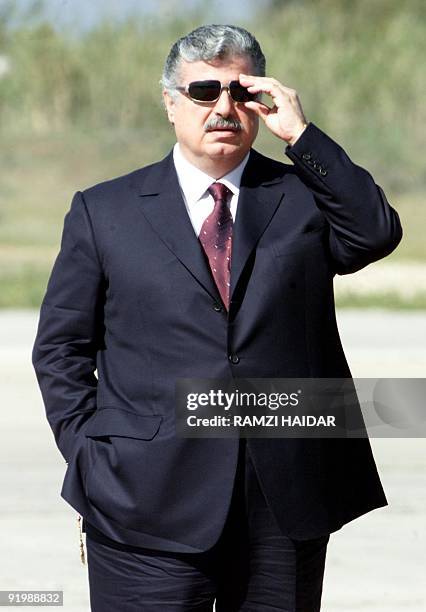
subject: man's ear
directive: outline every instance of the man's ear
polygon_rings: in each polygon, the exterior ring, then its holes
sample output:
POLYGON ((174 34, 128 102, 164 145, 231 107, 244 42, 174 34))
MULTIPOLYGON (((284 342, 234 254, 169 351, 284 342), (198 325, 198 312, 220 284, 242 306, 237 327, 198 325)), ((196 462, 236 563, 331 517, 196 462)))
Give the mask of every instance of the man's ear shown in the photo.
POLYGON ((167 90, 163 90, 162 95, 163 93, 163 99, 170 124, 174 124, 174 112, 176 103, 174 99, 172 97, 167 90))

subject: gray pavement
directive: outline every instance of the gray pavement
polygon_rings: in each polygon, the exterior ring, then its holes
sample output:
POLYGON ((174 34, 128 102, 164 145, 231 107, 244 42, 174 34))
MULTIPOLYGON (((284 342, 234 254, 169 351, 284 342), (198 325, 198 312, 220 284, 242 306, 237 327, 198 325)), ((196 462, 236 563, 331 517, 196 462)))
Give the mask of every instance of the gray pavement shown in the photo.
MULTIPOLYGON (((87 568, 80 563, 76 514, 59 495, 65 468, 64 461, 56 448, 49 428, 31 364, 30 355, 38 314, 30 311, 0 311, 0 382, 1 396, 0 425, 3 437, 0 451, 1 523, 0 589, 60 589, 64 591, 64 608, 70 612, 85 612, 89 610, 87 568)), ((328 551, 322 608, 324 612, 362 611, 419 612, 426 609, 426 464, 425 441, 421 439, 373 439, 371 443, 390 505, 386 508, 374 511, 349 524, 331 537, 328 551)), ((338 317, 344 348, 354 376, 377 377, 424 377, 426 373, 426 313, 393 313, 377 311, 340 311, 338 317)))

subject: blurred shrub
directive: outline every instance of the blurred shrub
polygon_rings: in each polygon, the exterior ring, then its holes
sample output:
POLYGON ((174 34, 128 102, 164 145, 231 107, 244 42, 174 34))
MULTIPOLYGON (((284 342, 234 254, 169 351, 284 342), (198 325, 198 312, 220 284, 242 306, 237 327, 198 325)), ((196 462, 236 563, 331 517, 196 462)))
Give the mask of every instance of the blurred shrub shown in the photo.
POLYGON ((426 181, 426 167, 418 151, 422 151, 426 132, 426 106, 424 102, 426 87, 426 73, 423 59, 426 55, 426 8, 424 0, 411 0, 405 3, 398 0, 305 0, 283 1, 271 1, 269 12, 265 18, 256 22, 256 34, 261 41, 269 62, 269 72, 298 91, 308 117, 329 133, 349 151, 354 160, 366 166, 379 181, 383 181, 387 189, 402 192, 423 190, 426 181))
MULTIPOLYGON (((426 106, 423 102, 426 80, 423 60, 426 50, 424 2, 419 0, 402 3, 398 0, 320 0, 277 1, 271 0, 247 26, 256 34, 267 56, 268 72, 299 92, 307 117, 329 133, 351 152, 355 161, 359 159, 392 190, 413 191, 421 189, 426 181, 426 170, 422 157, 415 152, 423 150, 426 106)), ((60 34, 48 23, 7 28, 7 14, 0 13, 0 52, 9 58, 11 70, 0 79, 0 131, 41 134, 72 129, 88 131, 155 128, 162 133, 168 128, 160 100, 159 80, 164 60, 172 42, 202 21, 201 14, 185 15, 181 18, 155 19, 136 15, 123 22, 101 22, 89 32, 80 35, 60 34)), ((271 155, 282 156, 281 142, 266 139, 264 144, 271 155)))

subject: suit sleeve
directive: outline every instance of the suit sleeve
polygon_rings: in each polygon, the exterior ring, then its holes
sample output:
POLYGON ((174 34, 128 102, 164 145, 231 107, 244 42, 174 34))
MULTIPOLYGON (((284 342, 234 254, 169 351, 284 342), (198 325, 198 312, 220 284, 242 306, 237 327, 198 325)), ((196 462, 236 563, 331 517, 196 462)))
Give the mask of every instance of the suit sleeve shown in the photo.
POLYGON ((41 307, 39 322, 32 354, 32 360, 44 402, 47 418, 54 434, 56 443, 64 458, 68 462, 84 425, 96 409, 97 379, 95 375, 96 365, 96 355, 101 345, 103 334, 103 311, 104 279, 94 239, 92 227, 82 193, 78 192, 74 195, 70 209, 65 218, 60 250, 53 267, 41 307))
POLYGON ((398 214, 389 204, 383 191, 374 181, 368 171, 352 162, 343 149, 313 123, 309 123, 305 130, 293 146, 288 145, 285 150, 286 155, 293 161, 297 174, 314 195, 318 206, 326 218, 330 227, 329 240, 330 251, 337 274, 346 274, 357 271, 370 263, 386 256, 394 250, 402 238, 402 230, 398 214))

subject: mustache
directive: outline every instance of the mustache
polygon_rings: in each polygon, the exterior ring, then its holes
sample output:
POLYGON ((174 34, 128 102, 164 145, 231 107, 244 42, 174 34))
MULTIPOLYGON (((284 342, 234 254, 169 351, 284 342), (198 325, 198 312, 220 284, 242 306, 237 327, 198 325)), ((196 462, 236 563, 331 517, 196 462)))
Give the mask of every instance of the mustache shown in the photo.
POLYGON ((213 117, 205 124, 204 128, 206 132, 217 129, 231 129, 237 131, 242 131, 242 126, 241 122, 237 119, 231 117, 225 118, 220 116, 216 116, 218 117, 213 117))

